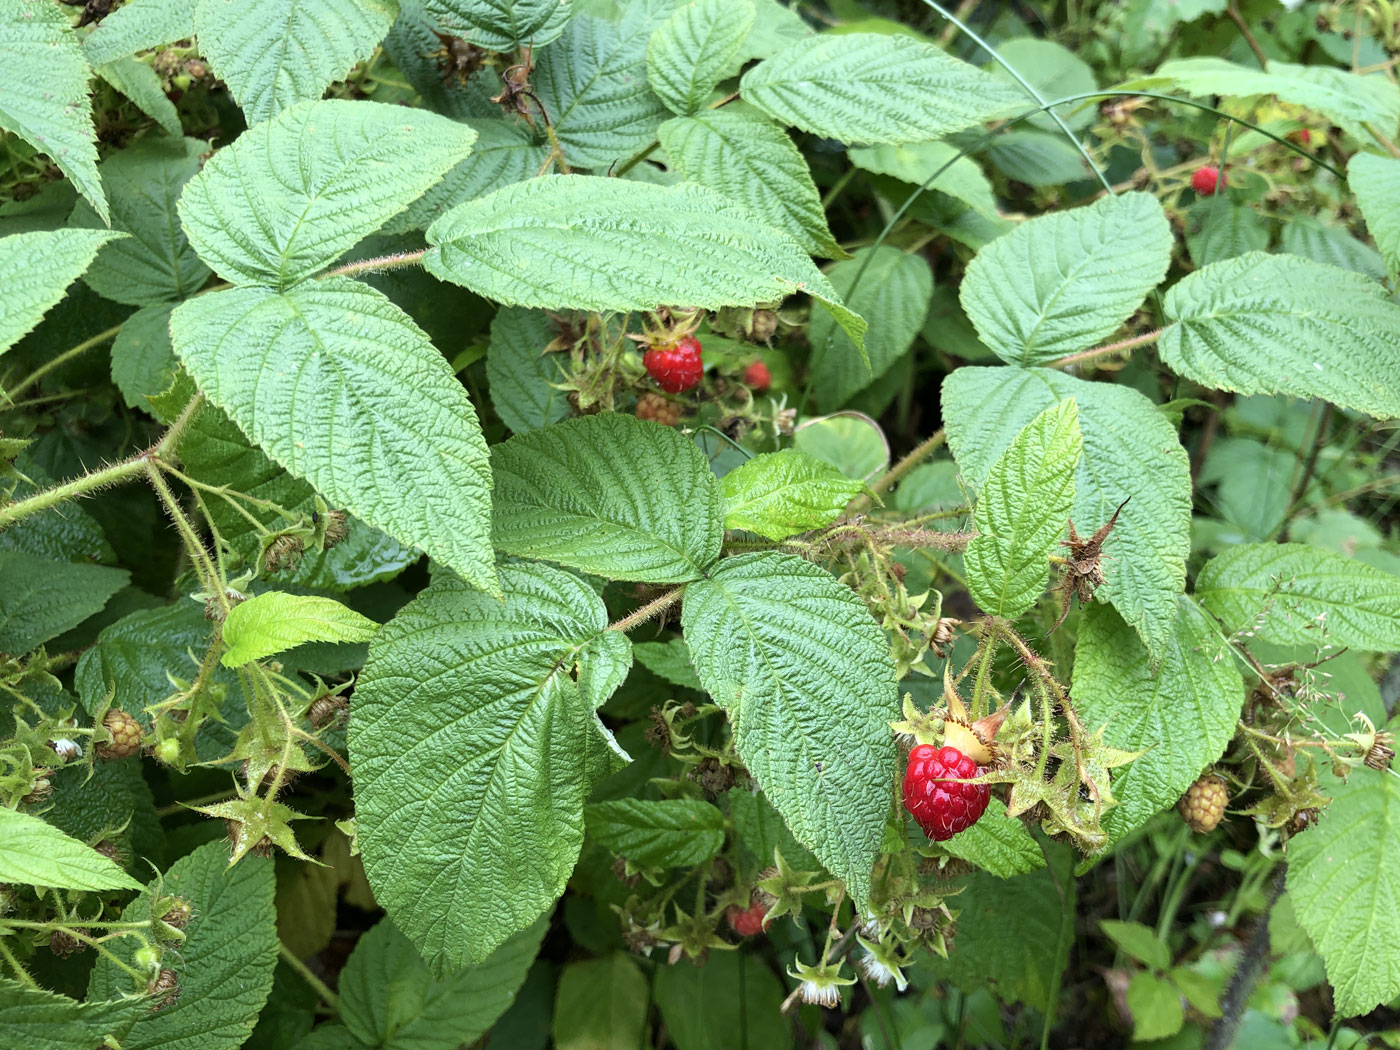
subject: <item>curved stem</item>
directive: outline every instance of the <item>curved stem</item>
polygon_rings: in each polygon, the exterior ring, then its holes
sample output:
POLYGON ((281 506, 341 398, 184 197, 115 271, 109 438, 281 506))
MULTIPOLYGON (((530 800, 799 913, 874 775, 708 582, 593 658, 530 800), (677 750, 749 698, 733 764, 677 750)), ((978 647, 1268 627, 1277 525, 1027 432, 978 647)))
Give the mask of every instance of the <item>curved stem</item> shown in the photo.
MULTIPOLYGON (((945 430, 940 428, 913 449, 870 486, 870 493, 877 495, 887 490, 899 481, 928 456, 943 444, 946 438, 945 430)), ((870 494, 863 494, 855 499, 847 510, 851 513, 857 513, 871 504, 870 494)))
POLYGON ((1047 363, 1045 367, 1058 368, 1129 350, 1158 341, 1165 332, 1166 328, 1160 328, 1131 338, 1057 358, 1047 363))
POLYGON ((337 995, 299 958, 279 939, 278 953, 279 957, 298 973, 332 1011, 339 1014, 339 1000, 337 995))
POLYGON ((7 397, 13 401, 32 386, 39 382, 45 375, 84 353, 88 350, 112 339, 118 334, 122 326, 117 324, 79 343, 38 367, 11 390, 7 392, 7 397))

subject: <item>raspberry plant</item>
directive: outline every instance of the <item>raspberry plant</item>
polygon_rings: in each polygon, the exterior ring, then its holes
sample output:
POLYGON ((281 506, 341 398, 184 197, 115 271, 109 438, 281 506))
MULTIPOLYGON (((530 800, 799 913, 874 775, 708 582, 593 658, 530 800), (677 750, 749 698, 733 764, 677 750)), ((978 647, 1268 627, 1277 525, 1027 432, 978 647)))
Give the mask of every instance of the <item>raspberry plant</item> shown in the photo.
POLYGON ((963 4, 755 0, 7 0, 0 4, 0 280, 0 1046, 51 1048, 625 1047, 1202 1044, 1393 1045, 1400 1026, 1400 774, 1393 768, 1400 591, 1393 420, 1400 418, 1400 105, 1389 4, 963 4))

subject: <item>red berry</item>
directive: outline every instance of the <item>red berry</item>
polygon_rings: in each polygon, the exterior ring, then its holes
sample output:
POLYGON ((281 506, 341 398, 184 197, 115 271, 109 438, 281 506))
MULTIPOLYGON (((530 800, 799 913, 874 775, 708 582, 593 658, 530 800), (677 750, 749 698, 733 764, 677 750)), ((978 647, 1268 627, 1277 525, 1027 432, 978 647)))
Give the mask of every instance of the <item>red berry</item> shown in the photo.
POLYGON ((771 373, 767 365, 762 360, 754 360, 746 369, 742 377, 743 383, 751 388, 756 393, 765 393, 771 385, 772 380, 771 373))
POLYGON ((761 902, 756 902, 746 909, 741 909, 735 905, 726 910, 726 918, 731 928, 739 935, 745 937, 751 936, 761 933, 771 924, 771 920, 765 920, 766 906, 761 902))
POLYGON ((1219 169, 1215 166, 1206 165, 1198 168, 1191 176, 1191 187, 1198 194, 1204 196, 1212 195, 1216 192, 1220 175, 1219 169))
POLYGON ((1311 137, 1310 130, 1305 127, 1294 132, 1290 137, 1298 143, 1306 146, 1310 144, 1311 137))
POLYGON ((927 835, 934 840, 943 841, 975 824, 987 807, 990 796, 988 785, 955 782, 978 776, 981 770, 974 761, 956 748, 948 746, 937 748, 927 744, 916 746, 910 753, 903 783, 903 803, 927 835))
POLYGON ((643 363, 648 373, 662 389, 669 393, 676 393, 694 388, 701 381, 703 370, 700 342, 693 336, 687 335, 675 343, 654 348, 644 352, 643 363))

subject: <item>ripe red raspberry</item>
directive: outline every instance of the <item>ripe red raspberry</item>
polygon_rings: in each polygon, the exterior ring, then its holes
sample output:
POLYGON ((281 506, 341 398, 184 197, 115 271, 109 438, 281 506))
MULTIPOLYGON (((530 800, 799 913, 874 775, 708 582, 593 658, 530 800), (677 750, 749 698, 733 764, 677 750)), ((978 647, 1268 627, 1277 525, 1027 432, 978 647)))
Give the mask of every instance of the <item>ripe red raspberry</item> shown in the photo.
POLYGON ((1207 775, 1200 778, 1191 785, 1178 803, 1178 811, 1191 830, 1199 834, 1207 833, 1218 826, 1224 814, 1228 800, 1228 792, 1224 781, 1215 775, 1207 775))
POLYGON ((772 920, 765 920, 766 906, 762 901, 755 901, 746 909, 742 909, 737 906, 731 906, 726 912, 726 918, 731 928, 742 937, 754 936, 766 930, 772 920))
POLYGON ((653 348, 644 353, 643 362, 648 373, 662 389, 669 393, 677 393, 694 388, 701 380, 703 372, 700 341, 688 334, 675 343, 653 348))
POLYGON ((681 406, 654 392, 647 392, 639 398, 635 410, 636 418, 657 422, 665 426, 674 426, 681 418, 681 406))
POLYGON ((946 840, 976 823, 988 805, 991 794, 987 785, 955 782, 978 776, 980 769, 974 761, 956 748, 949 746, 938 748, 922 743, 911 750, 903 783, 903 798, 905 807, 928 836, 937 841, 946 840))
POLYGON ((1212 195, 1216 192, 1220 176, 1220 171, 1216 166, 1206 165, 1198 168, 1191 176, 1191 187, 1198 194, 1204 196, 1212 195))
POLYGON ((128 757, 140 753, 144 733, 137 720, 127 712, 119 708, 110 708, 104 716, 102 723, 110 737, 109 741, 97 744, 96 753, 103 759, 115 759, 128 757))
POLYGON ((771 373, 767 365, 762 360, 755 360, 746 369, 742 377, 743 383, 751 388, 756 393, 765 393, 771 385, 772 380, 771 373))

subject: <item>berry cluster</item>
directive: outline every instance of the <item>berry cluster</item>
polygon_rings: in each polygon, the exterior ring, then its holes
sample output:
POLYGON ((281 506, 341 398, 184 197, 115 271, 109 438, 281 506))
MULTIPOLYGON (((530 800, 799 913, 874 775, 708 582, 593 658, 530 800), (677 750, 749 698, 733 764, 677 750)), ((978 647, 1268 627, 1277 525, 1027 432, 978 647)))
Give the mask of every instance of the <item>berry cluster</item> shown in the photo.
POLYGON ((979 776, 980 768, 972 759, 956 748, 949 746, 939 748, 922 743, 911 750, 903 783, 903 798, 905 807, 928 836, 937 841, 944 841, 976 823, 989 804, 990 790, 986 784, 961 782, 979 776))
POLYGON ((703 373, 700 342, 692 335, 685 335, 675 342, 654 347, 643 354, 643 363, 649 375, 667 393, 677 393, 691 389, 700 383, 703 373))

